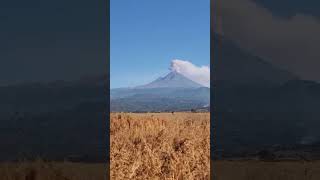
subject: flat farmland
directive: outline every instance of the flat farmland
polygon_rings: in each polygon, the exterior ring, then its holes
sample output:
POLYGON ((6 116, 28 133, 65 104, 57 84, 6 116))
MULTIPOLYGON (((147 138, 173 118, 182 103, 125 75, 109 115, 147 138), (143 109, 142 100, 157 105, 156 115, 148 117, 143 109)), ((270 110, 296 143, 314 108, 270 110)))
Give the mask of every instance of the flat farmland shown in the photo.
POLYGON ((178 113, 111 113, 110 134, 110 144, 111 148, 110 157, 111 161, 110 168, 111 179, 184 179, 210 179, 210 113, 198 113, 180 112, 178 113))

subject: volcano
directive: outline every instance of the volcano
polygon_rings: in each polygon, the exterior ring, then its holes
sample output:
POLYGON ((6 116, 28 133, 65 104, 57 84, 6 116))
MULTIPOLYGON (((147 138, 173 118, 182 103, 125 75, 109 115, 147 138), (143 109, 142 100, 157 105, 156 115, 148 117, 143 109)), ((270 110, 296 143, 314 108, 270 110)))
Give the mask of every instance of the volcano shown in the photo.
POLYGON ((132 88, 126 88, 112 89, 110 92, 111 98, 110 107, 111 111, 118 112, 131 112, 160 111, 186 111, 186 110, 202 108, 210 103, 210 88, 204 86, 200 84, 189 79, 182 74, 176 71, 172 71, 163 77, 161 77, 147 84, 139 86, 132 88))
POLYGON ((163 77, 161 77, 152 82, 148 84, 136 87, 136 88, 141 89, 160 88, 196 88, 205 87, 189 79, 180 73, 176 71, 171 71, 170 73, 163 77))

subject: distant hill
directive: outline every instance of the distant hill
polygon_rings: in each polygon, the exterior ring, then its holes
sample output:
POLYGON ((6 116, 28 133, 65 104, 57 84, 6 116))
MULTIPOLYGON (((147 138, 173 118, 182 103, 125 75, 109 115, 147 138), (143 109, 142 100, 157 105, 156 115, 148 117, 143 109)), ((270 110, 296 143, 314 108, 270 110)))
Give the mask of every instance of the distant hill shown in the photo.
POLYGON ((188 111, 194 109, 202 108, 210 103, 210 88, 205 87, 187 78, 181 74, 175 71, 173 71, 163 77, 161 77, 152 82, 151 83, 133 88, 112 89, 110 93, 111 93, 111 100, 110 105, 111 111, 119 112, 120 111, 129 112, 152 111, 188 111))

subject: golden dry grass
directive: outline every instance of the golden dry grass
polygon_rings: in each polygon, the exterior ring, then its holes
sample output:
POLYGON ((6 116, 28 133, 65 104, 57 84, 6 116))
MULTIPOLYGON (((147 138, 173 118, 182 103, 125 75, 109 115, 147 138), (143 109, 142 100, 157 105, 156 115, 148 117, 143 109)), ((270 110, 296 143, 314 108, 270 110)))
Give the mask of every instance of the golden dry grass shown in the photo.
POLYGON ((260 161, 217 161, 212 164, 213 175, 213 179, 218 180, 320 180, 320 162, 318 161, 311 162, 295 161, 266 162, 260 161))
POLYGON ((33 162, 25 162, 13 163, 15 162, 7 163, 0 163, 0 179, 3 180, 102 180, 106 179, 106 166, 102 164, 92 164, 76 163, 60 162, 62 163, 54 162, 44 162, 40 160, 33 162))
POLYGON ((150 179, 180 179, 178 180, 210 179, 210 113, 147 113, 142 114, 126 113, 111 113, 110 136, 110 144, 111 148, 110 157, 111 161, 110 168, 111 179, 115 179, 119 180, 126 179, 139 179, 143 180, 150 179))

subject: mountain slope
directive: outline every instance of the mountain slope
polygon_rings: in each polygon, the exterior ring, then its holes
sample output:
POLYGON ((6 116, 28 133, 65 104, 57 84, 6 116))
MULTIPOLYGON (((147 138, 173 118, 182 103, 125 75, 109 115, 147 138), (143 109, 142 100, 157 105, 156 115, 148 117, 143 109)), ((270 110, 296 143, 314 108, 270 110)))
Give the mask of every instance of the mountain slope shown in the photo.
POLYGON ((159 78, 152 82, 151 83, 133 88, 112 89, 110 93, 111 97, 111 101, 110 105, 111 111, 123 111, 127 112, 144 111, 182 111, 204 107, 210 103, 210 89, 199 84, 187 78, 174 70, 164 77, 159 78))
POLYGON ((136 87, 136 88, 140 89, 149 88, 196 88, 203 87, 203 86, 187 78, 183 75, 175 71, 172 71, 164 77, 161 77, 150 83, 145 85, 136 87))
POLYGON ((143 89, 127 90, 127 94, 132 94, 130 95, 124 95, 124 97, 112 98, 110 105, 111 111, 117 112, 122 111, 122 112, 149 111, 187 111, 191 109, 196 109, 204 107, 210 103, 210 89, 206 87, 200 88, 163 88, 143 89))

